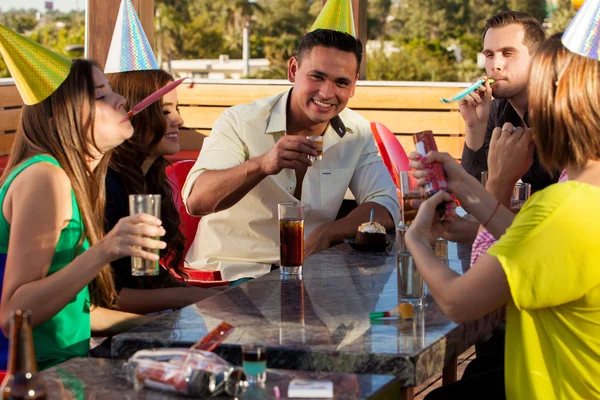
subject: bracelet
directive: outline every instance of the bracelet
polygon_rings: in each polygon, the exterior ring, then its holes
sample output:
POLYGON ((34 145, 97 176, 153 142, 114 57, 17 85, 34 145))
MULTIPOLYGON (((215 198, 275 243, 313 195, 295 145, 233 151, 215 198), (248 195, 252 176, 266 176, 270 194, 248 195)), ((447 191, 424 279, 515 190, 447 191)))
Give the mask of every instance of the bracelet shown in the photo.
POLYGON ((501 203, 499 200, 493 212, 487 221, 484 223, 482 225, 487 228, 487 224, 491 221, 494 216, 499 208, 501 204, 501 203))

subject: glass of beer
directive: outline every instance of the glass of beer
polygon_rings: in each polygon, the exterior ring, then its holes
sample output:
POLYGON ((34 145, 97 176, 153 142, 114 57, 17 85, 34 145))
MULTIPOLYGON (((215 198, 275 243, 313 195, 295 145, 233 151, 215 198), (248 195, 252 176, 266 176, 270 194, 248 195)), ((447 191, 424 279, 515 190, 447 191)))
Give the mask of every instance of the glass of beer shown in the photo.
POLYGON ((418 208, 425 199, 424 189, 418 186, 417 179, 415 179, 409 171, 400 171, 400 186, 402 198, 402 220, 405 225, 409 226, 415 218, 418 211, 418 208))
MULTIPOLYGON (((160 219, 161 199, 161 195, 139 194, 129 195, 129 201, 130 215, 141 213, 149 214, 160 219)), ((159 271, 159 260, 155 261, 132 256, 131 258, 132 274, 134 276, 151 276, 158 275, 159 271)), ((149 252, 160 253, 160 249, 149 249, 145 248, 142 250, 149 252)), ((154 238, 159 240, 160 238, 154 238)))
POLYGON ((280 237, 280 274, 302 274, 302 267, 304 255, 304 205, 298 202, 282 203, 278 204, 278 209, 280 237))
POLYGON ((322 160, 323 156, 323 136, 307 136, 306 138, 310 140, 316 144, 317 146, 317 155, 316 157, 312 156, 309 156, 309 159, 312 163, 316 160, 322 160))
POLYGON ((511 211, 515 214, 519 212, 527 200, 529 199, 531 191, 531 185, 527 183, 519 182, 514 186, 510 205, 511 211))

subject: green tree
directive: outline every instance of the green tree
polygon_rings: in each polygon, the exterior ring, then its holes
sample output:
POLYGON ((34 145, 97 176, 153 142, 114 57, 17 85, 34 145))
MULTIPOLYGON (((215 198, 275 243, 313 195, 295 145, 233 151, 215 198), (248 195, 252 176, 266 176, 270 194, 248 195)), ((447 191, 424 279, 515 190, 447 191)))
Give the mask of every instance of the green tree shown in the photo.
POLYGON ((543 22, 547 16, 546 9, 546 0, 510 0, 508 5, 511 10, 522 12, 532 16, 543 22))
POLYGON ((576 12, 572 5, 570 0, 559 0, 556 8, 553 10, 549 19, 549 22, 547 30, 547 34, 550 35, 555 33, 562 32, 567 28, 570 23, 576 12))
POLYGON ((184 58, 194 59, 201 58, 206 58, 211 59, 218 58, 220 54, 227 53, 227 44, 224 37, 222 27, 212 25, 209 17, 202 15, 197 15, 191 23, 186 25, 183 31, 185 39, 181 48, 184 58))
POLYGON ((72 12, 66 15, 60 14, 61 18, 49 21, 43 26, 36 28, 31 34, 31 39, 56 52, 70 58, 75 58, 83 56, 83 51, 75 52, 69 51, 70 45, 78 45, 83 46, 85 42, 85 29, 83 21, 83 13, 72 12))
POLYGON ((367 76, 368 80, 395 80, 418 81, 456 81, 458 77, 456 62, 451 52, 448 52, 439 42, 433 41, 427 41, 423 39, 416 39, 400 46, 400 51, 386 56, 384 52, 380 50, 375 52, 370 55, 367 76))
POLYGON ((320 9, 320 1, 311 2, 304 0, 259 0, 262 12, 256 15, 252 26, 251 47, 253 48, 252 57, 266 57, 271 65, 269 72, 257 74, 253 77, 283 79, 287 77, 287 67, 289 59, 295 54, 302 38, 309 29, 320 9))
POLYGON ((177 50, 177 38, 181 37, 182 25, 180 16, 175 6, 164 3, 157 3, 155 9, 155 16, 154 23, 155 27, 154 34, 154 49, 157 54, 157 58, 160 66, 162 66, 165 59, 167 60, 169 73, 170 71, 170 61, 173 55, 177 50))
POLYGON ((380 39, 384 39, 386 36, 386 27, 389 14, 390 16, 391 0, 368 0, 367 25, 367 35, 369 40, 380 39))
POLYGON ((6 27, 19 33, 24 34, 29 32, 34 29, 37 24, 36 13, 35 9, 22 10, 24 9, 17 10, 13 10, 15 9, 6 12, 0 13, 0 23, 6 27))
MULTIPOLYGON (((83 48, 85 32, 84 23, 84 13, 74 11, 67 13, 62 13, 57 11, 44 14, 41 20, 37 22, 35 10, 12 10, 0 15, 0 23, 31 38, 31 39, 52 50, 69 58, 75 58, 83 56, 83 50, 72 51, 73 45, 83 48)), ((9 77, 10 75, 4 61, 0 57, 0 77, 9 77)))

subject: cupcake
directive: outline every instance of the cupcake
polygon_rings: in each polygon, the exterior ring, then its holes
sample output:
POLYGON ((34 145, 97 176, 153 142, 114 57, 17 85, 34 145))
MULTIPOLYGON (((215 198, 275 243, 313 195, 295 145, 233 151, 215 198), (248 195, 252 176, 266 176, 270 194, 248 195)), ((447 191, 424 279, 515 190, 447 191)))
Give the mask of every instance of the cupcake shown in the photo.
POLYGON ((367 222, 360 225, 357 233, 355 239, 355 244, 372 245, 378 246, 382 245, 385 246, 387 242, 386 237, 386 231, 384 227, 380 224, 376 222, 367 222))

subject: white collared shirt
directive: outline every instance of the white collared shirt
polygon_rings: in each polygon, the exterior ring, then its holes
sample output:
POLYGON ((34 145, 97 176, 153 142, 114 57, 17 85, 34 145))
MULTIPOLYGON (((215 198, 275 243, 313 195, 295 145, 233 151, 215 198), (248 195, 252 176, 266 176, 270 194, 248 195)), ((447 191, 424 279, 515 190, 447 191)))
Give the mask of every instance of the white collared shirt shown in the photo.
MULTIPOLYGON (((278 174, 266 177, 235 205, 225 210, 202 217, 193 243, 186 257, 187 266, 194 269, 214 271, 219 269, 224 280, 231 281, 246 277, 256 277, 269 272, 272 264, 279 264, 279 228, 277 210, 278 203, 299 201, 294 196, 296 185, 295 170, 285 169, 278 174)), ((323 159, 315 161, 307 171, 302 184, 301 202, 306 205, 304 228, 306 238, 318 226, 334 221, 342 203, 346 191, 349 187, 358 203, 375 202, 385 207, 393 218, 397 218, 399 205, 395 186, 379 155, 370 130, 369 121, 346 107, 339 115, 346 128, 346 134, 341 138, 329 124, 324 134, 323 159)), ((221 170, 234 167, 269 151, 286 132, 286 108, 289 91, 245 105, 238 105, 228 109, 217 119, 209 137, 205 139, 197 161, 187 178, 182 191, 182 197, 186 206, 189 195, 199 174, 206 170, 221 170)))

